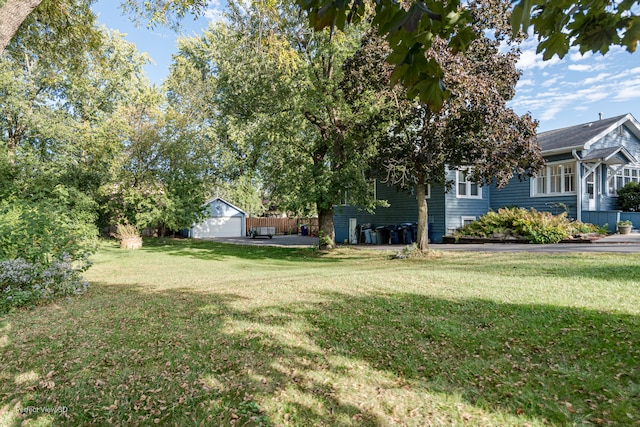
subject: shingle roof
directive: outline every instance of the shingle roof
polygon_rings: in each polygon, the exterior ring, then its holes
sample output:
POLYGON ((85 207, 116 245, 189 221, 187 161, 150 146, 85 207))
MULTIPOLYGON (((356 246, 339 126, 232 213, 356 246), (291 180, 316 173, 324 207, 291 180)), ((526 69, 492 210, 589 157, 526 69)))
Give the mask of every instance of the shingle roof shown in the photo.
POLYGON ((591 151, 587 154, 583 156, 581 160, 586 161, 595 160, 610 161, 614 156, 619 155, 626 158, 626 162, 634 162, 638 161, 622 146, 616 146, 612 147, 597 149, 591 151))
POLYGON ((554 130, 540 133, 537 137, 538 142, 543 152, 567 149, 580 148, 618 122, 629 115, 622 115, 614 117, 554 130))

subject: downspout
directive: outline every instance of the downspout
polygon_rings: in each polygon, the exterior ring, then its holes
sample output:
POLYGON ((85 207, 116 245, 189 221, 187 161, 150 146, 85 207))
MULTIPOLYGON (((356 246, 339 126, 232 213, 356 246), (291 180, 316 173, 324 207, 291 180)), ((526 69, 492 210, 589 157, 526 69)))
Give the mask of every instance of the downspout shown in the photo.
POLYGON ((580 161, 580 157, 577 154, 577 149, 572 149, 572 155, 577 162, 576 170, 579 175, 576 183, 577 189, 576 187, 577 197, 577 207, 576 216, 578 221, 581 221, 582 213, 582 196, 583 198, 582 189, 582 165, 580 161))

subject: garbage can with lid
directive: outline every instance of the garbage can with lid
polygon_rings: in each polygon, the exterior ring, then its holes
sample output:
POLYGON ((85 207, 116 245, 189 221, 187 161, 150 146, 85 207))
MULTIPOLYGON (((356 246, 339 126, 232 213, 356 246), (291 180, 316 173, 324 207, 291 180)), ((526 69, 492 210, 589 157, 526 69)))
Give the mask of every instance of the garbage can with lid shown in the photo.
POLYGON ((397 225, 390 225, 392 226, 388 226, 388 228, 390 236, 390 244, 400 244, 399 234, 397 225))
POLYGON ((304 224, 300 226, 301 230, 301 235, 304 236, 308 236, 309 232, 308 224, 304 224))

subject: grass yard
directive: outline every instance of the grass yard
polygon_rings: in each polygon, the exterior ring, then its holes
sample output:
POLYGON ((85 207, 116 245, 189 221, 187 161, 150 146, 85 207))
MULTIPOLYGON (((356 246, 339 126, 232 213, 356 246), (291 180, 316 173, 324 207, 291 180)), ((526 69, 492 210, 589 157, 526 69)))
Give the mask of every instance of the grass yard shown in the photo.
POLYGON ((260 425, 318 426, 566 425, 640 425, 640 255, 600 254, 542 254, 436 253, 425 259, 391 259, 388 252, 342 249, 325 255, 311 249, 244 247, 209 242, 171 241, 149 243, 140 251, 124 251, 105 243, 85 277, 93 283, 87 294, 72 300, 12 313, 0 318, 0 426, 113 425, 260 425))

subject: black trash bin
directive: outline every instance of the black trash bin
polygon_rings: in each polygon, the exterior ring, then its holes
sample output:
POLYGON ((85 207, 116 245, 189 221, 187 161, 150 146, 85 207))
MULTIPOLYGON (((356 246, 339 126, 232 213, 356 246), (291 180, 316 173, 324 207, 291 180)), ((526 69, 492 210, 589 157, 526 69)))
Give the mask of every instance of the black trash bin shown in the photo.
POLYGON ((401 234, 403 242, 403 243, 408 245, 413 243, 413 239, 412 224, 408 223, 403 223, 405 224, 401 224, 401 234))
POLYGON ((386 226, 379 226, 375 228, 377 229, 376 230, 378 238, 377 244, 388 244, 389 242, 389 231, 386 226))
POLYGON ((301 228, 301 235, 304 236, 308 236, 309 232, 309 229, 307 224, 302 224, 300 228, 301 228))
POLYGON ((391 225, 387 227, 387 228, 389 235, 389 240, 390 244, 398 244, 400 243, 398 230, 398 226, 396 225, 391 225))

